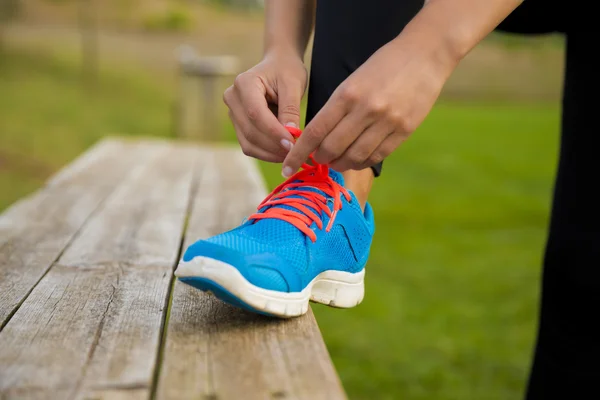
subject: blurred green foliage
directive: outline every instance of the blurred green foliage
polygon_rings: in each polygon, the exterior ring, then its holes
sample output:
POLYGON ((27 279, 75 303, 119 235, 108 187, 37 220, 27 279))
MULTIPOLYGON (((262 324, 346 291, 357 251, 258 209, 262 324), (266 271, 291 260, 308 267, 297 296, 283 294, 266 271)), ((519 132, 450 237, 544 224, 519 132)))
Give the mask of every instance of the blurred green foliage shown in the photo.
POLYGON ((18 0, 0 0, 0 22, 6 21, 11 19, 15 17, 20 13, 21 9, 21 2, 18 0))
POLYGON ((262 7, 264 4, 264 0, 200 0, 200 2, 213 3, 211 4, 218 5, 228 7, 234 7, 248 9, 254 9, 262 7))
POLYGON ((492 32, 486 39, 487 42, 497 44, 508 50, 514 50, 525 49, 528 51, 537 51, 549 49, 564 48, 565 42, 564 36, 560 34, 551 34, 536 36, 533 35, 526 37, 516 34, 496 32, 492 32))
POLYGON ((192 14, 182 6, 170 5, 166 11, 151 13, 144 18, 142 24, 144 28, 149 31, 155 31, 178 32, 187 31, 191 30, 194 24, 194 19, 192 14))
POLYGON ((154 78, 138 71, 103 69, 92 97, 81 85, 81 75, 77 57, 65 57, 55 54, 21 50, 8 47, 4 61, 0 65, 0 210, 40 186, 46 178, 105 135, 109 134, 168 135, 171 129, 171 95, 168 87, 161 86, 154 78))

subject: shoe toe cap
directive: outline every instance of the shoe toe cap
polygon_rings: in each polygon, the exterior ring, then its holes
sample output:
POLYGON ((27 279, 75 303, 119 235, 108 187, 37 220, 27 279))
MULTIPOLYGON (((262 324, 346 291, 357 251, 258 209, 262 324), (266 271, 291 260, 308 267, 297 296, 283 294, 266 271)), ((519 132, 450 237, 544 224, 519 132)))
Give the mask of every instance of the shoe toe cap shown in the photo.
POLYGON ((300 281, 297 275, 284 259, 274 253, 265 251, 245 252, 216 243, 208 241, 198 241, 189 247, 186 251, 183 257, 184 262, 190 261, 195 257, 206 257, 215 259, 228 264, 236 268, 242 275, 247 280, 252 284, 262 289, 272 290, 282 292, 291 292, 300 291, 300 281))

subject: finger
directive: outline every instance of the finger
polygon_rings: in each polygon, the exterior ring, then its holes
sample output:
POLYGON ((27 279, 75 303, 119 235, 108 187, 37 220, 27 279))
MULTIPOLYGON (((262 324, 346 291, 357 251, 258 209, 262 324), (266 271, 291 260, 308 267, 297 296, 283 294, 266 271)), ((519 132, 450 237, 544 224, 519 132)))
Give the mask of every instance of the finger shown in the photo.
POLYGON ((362 169, 364 165, 369 163, 371 157, 374 153, 390 136, 394 131, 392 126, 383 122, 378 122, 367 128, 346 150, 339 158, 333 161, 329 166, 335 170, 342 172, 351 169, 362 169))
POLYGON ((300 126, 300 106, 304 90, 300 82, 289 81, 287 82, 283 82, 278 89, 278 118, 281 124, 293 126, 297 128, 300 126))
POLYGON ((366 163, 359 167, 358 170, 367 168, 372 166, 381 162, 390 155, 403 143, 408 139, 408 135, 395 133, 389 136, 371 155, 368 159, 366 163))
POLYGON ((230 109, 230 118, 236 127, 236 132, 241 133, 247 141, 267 152, 284 157, 288 151, 278 142, 271 137, 261 132, 245 118, 245 113, 244 108, 239 98, 234 97, 229 100, 228 105, 230 109))
POLYGON ((282 162, 285 157, 284 155, 270 152, 248 141, 244 135, 243 130, 240 126, 235 120, 235 119, 230 110, 230 119, 231 119, 239 142, 243 153, 247 156, 255 158, 264 161, 277 163, 282 162))
POLYGON ((287 178, 297 171, 324 139, 344 117, 347 112, 347 108, 341 104, 333 96, 323 107, 306 127, 304 131, 299 138, 286 157, 283 164, 282 175, 287 178))
POLYGON ((266 89, 259 78, 250 74, 241 74, 235 81, 234 85, 237 96, 243 110, 235 115, 239 122, 248 122, 254 126, 258 131, 271 138, 272 141, 285 148, 288 144, 282 144, 282 140, 285 140, 292 144, 293 138, 290 133, 286 130, 276 117, 270 110, 266 98, 266 89))
POLYGON ((345 152, 352 144, 372 123, 372 119, 358 111, 352 111, 344 117, 323 140, 319 146, 315 151, 313 155, 316 162, 323 164, 328 164, 342 156, 345 152))

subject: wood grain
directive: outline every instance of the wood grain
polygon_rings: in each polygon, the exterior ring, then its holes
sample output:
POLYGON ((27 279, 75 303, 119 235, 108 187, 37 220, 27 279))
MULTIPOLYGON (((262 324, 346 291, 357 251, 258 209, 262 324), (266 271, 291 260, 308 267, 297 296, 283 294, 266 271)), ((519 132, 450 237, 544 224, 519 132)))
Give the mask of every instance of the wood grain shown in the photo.
MULTIPOLYGON (((161 399, 346 399, 345 395, 311 311, 306 316, 291 320, 279 320, 249 313, 230 306, 177 281, 175 285, 157 397, 161 399)), ((264 185, 255 164, 239 153, 213 151, 205 156, 209 164, 219 168, 204 168, 198 174, 200 178, 185 239, 186 244, 218 233, 236 226, 251 213, 266 194, 264 185)))
MULTIPOLYGON (((85 225, 57 262, 34 289, 0 334, 0 396, 20 398, 113 398, 148 397, 150 390, 173 266, 177 258, 191 190, 196 151, 162 144, 143 144, 145 156, 135 160, 135 167, 85 225)), ((133 155, 126 149, 115 149, 118 157, 127 158, 133 155)), ((54 180, 54 186, 66 185, 66 180, 54 180)))
POLYGON ((4 326, 8 319, 73 238, 84 223, 127 174, 136 158, 142 161, 145 154, 140 145, 113 140, 108 140, 95 147, 61 172, 49 182, 48 186, 17 203, 0 216, 0 328, 4 326), (116 148, 136 157, 134 158, 122 158, 116 148))

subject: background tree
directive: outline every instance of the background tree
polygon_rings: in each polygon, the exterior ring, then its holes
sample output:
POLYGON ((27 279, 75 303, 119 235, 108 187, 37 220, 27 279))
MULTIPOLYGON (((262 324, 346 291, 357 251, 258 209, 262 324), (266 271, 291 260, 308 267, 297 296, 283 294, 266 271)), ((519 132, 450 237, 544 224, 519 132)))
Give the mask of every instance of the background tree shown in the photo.
POLYGON ((20 4, 19 0, 0 0, 0 57, 2 56, 4 41, 4 34, 3 30, 8 21, 14 18, 18 15, 20 8, 20 4))

